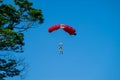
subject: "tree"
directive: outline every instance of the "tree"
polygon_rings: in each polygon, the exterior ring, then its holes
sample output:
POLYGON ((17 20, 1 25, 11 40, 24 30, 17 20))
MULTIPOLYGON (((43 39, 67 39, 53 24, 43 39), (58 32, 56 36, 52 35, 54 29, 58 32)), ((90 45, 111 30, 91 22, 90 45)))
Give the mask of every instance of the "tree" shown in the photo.
MULTIPOLYGON (((0 0, 0 51, 10 51, 18 53, 20 53, 24 51, 23 48, 24 44, 25 46, 24 39, 24 31, 25 31, 31 28, 32 27, 34 27, 34 24, 42 24, 44 20, 43 17, 42 11, 40 9, 36 9, 32 7, 33 3, 28 1, 29 0, 14 0, 14 4, 5 4, 4 1, 6 0, 0 0)), ((5 80, 6 77, 12 77, 20 75, 20 74, 23 70, 24 66, 22 69, 16 67, 20 66, 16 59, 6 58, 1 58, 0 56, 0 80, 5 80)))
POLYGON ((24 59, 16 59, 16 57, 12 55, 8 54, 4 55, 0 55, 0 80, 5 80, 5 78, 10 77, 12 77, 22 75, 24 78, 23 74, 20 74, 24 72, 26 68, 26 64, 24 63, 24 59))
POLYGON ((17 52, 23 52, 22 48, 24 45, 24 36, 23 32, 32 27, 33 27, 32 25, 36 23, 41 23, 39 24, 43 23, 44 19, 43 18, 42 11, 40 9, 36 9, 32 7, 33 3, 28 1, 29 0, 14 0, 15 5, 14 6, 10 4, 7 4, 1 3, 0 8, 0 50, 5 50, 17 52))

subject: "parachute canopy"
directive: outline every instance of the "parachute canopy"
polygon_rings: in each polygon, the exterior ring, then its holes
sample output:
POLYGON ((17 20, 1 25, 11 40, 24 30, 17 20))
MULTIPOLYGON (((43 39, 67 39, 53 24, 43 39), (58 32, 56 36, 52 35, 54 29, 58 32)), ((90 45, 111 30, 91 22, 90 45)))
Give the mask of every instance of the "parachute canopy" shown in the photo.
POLYGON ((66 32, 71 35, 76 35, 76 30, 70 26, 69 25, 61 24, 56 24, 58 25, 51 26, 48 30, 48 32, 52 32, 59 29, 62 29, 66 32))

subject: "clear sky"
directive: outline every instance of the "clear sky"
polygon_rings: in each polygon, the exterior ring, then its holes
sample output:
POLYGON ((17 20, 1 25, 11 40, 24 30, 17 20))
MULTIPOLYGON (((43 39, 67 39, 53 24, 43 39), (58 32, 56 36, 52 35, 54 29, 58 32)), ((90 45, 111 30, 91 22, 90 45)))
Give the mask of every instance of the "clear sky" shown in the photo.
POLYGON ((29 71, 27 75, 25 80, 120 80, 120 1, 118 0, 29 0, 34 3, 33 7, 40 9, 42 9, 45 20, 43 24, 41 25, 35 25, 39 28, 34 28, 25 32, 25 40, 26 46, 25 44, 24 51, 25 51, 23 54, 26 59, 26 60, 29 65, 28 69, 29 71), (48 29, 51 25, 60 24, 58 23, 67 24, 75 28, 77 32, 77 36, 71 36, 69 35, 65 32, 61 30, 56 31, 52 33, 48 33, 48 29), (59 42, 63 42, 63 50, 64 54, 63 55, 59 55, 58 46, 59 42))

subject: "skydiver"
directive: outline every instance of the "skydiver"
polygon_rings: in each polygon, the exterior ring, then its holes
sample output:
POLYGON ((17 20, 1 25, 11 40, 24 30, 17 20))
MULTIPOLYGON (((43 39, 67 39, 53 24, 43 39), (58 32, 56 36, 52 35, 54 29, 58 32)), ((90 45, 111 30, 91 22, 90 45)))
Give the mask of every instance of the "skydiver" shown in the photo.
POLYGON ((59 50, 60 54, 63 54, 63 48, 62 50, 63 43, 61 41, 59 44, 59 50))
POLYGON ((60 54, 64 54, 63 53, 62 47, 59 47, 59 50, 60 54))

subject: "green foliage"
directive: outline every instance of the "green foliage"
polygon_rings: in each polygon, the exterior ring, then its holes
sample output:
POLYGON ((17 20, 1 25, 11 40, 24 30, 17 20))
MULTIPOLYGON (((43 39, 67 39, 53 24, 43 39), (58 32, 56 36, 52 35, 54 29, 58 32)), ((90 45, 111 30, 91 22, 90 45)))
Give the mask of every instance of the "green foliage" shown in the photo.
POLYGON ((2 0, 0 0, 0 3, 4 1, 2 0))
POLYGON ((36 21, 38 18, 39 22, 39 23, 43 23, 43 20, 41 20, 42 18, 42 14, 41 16, 42 11, 41 10, 37 10, 33 8, 32 8, 29 13, 29 14, 31 17, 31 18, 32 21, 36 21))
POLYGON ((17 64, 15 60, 10 59, 7 61, 4 59, 0 59, 0 71, 3 71, 3 73, 0 73, 0 79, 8 76, 11 77, 16 76, 20 74, 20 70, 19 70, 16 68, 15 67, 17 64))
POLYGON ((19 61, 13 58, 9 55, 3 56, 4 55, 1 56, 0 54, 0 80, 5 80, 5 78, 10 77, 12 77, 20 75, 23 70, 24 70, 25 66, 21 64, 19 64, 23 61, 19 61))
POLYGON ((20 52, 21 51, 22 52, 23 51, 21 47, 24 45, 23 40, 23 34, 21 33, 17 33, 12 30, 3 28, 3 29, 0 30, 0 44, 1 42, 0 46, 0 50, 6 50, 6 51, 10 50, 8 51, 12 50, 16 52, 20 52))
POLYGON ((19 8, 20 12, 24 15, 20 16, 24 19, 26 19, 32 21, 39 21, 39 23, 43 23, 44 18, 43 20, 43 18, 42 11, 39 9, 32 8, 33 3, 29 2, 27 1, 29 0, 14 0, 15 4, 20 7, 19 8))
POLYGON ((27 0, 14 0, 15 4, 19 6, 21 8, 25 9, 26 10, 30 10, 30 9, 33 4, 32 2, 28 2, 27 0))
POLYGON ((37 22, 41 24, 41 22, 42 24, 44 20, 43 18, 42 11, 40 9, 36 9, 32 7, 33 3, 28 1, 29 0, 14 0, 15 5, 7 4, 5 4, 1 3, 0 8, 0 50, 19 52, 23 52, 22 46, 23 48, 24 44, 24 38, 23 31, 27 31, 26 30, 31 28, 33 23, 37 22))
POLYGON ((0 14, 1 12, 0 17, 0 28, 4 28, 6 23, 8 27, 14 27, 14 24, 21 22, 20 21, 19 17, 20 19, 20 12, 16 10, 13 6, 9 4, 10 5, 2 4, 0 7, 0 14))
MULTIPOLYGON (((42 11, 40 9, 36 9, 32 7, 33 3, 28 1, 29 0, 13 0, 14 2, 14 4, 4 4, 4 1, 7 1, 5 0, 0 0, 0 51, 7 51, 20 52, 24 52, 23 47, 25 43, 24 42, 24 34, 23 34, 25 30, 32 28, 30 27, 35 27, 31 24, 36 23, 42 24, 44 20, 43 18, 42 11)), ((20 63, 15 60, 17 59, 5 58, 1 58, 0 56, 0 80, 5 80, 5 78, 10 77, 12 77, 20 75, 21 73, 24 69, 24 67, 20 68, 19 66, 22 64, 18 64, 20 63)))

